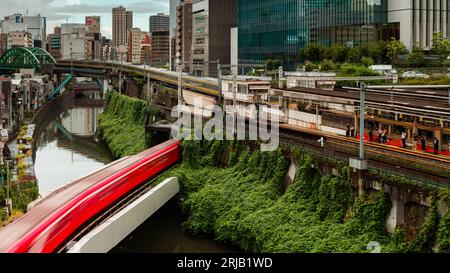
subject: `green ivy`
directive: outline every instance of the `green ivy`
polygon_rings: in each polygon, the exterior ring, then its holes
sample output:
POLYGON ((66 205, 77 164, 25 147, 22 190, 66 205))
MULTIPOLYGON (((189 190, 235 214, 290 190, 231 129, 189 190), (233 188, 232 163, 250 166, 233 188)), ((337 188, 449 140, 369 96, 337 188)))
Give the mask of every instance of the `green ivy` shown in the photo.
POLYGON ((99 125, 96 134, 97 138, 105 142, 115 158, 119 158, 136 154, 146 149, 150 139, 145 133, 145 124, 147 120, 151 120, 157 115, 157 111, 154 109, 145 101, 128 97, 114 92, 109 92, 107 99, 107 105, 99 120, 99 125))

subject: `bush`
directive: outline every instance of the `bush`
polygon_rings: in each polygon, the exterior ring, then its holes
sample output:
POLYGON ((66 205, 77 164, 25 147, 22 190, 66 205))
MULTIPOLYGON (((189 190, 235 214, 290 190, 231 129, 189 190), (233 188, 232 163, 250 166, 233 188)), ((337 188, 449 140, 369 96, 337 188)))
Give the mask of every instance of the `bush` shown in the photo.
POLYGON ((374 64, 374 60, 370 57, 365 57, 365 56, 361 58, 361 61, 360 61, 363 66, 368 67, 372 66, 374 64))
MULTIPOLYGON (((215 142, 201 141, 184 141, 183 146, 183 164, 171 174, 179 177, 182 188, 183 210, 188 220, 182 224, 186 230, 196 235, 213 235, 217 240, 234 245, 248 252, 278 253, 321 252, 366 252, 367 244, 372 241, 380 242, 386 251, 400 252, 400 245, 404 243, 400 235, 390 239, 386 230, 386 222, 392 205, 387 194, 379 193, 354 200, 347 174, 343 171, 342 176, 330 176, 322 177, 312 166, 315 157, 311 154, 296 150, 292 151, 294 160, 299 167, 299 174, 291 186, 284 192, 280 190, 289 163, 280 151, 265 153, 257 151, 251 152, 245 144, 237 142, 220 145, 215 142), (229 165, 225 168, 219 167, 217 156, 229 150, 229 165)), ((428 251, 430 246, 421 239, 430 237, 420 235, 417 239, 423 251, 428 251)), ((424 228, 423 234, 433 230, 424 228)))
POLYGON ((120 158, 126 156, 133 155, 143 151, 147 148, 147 144, 145 132, 145 124, 148 118, 152 119, 158 112, 151 108, 146 101, 136 99, 121 95, 115 92, 109 92, 107 99, 107 105, 99 120, 99 125, 96 134, 97 138, 105 142, 115 158, 120 158))

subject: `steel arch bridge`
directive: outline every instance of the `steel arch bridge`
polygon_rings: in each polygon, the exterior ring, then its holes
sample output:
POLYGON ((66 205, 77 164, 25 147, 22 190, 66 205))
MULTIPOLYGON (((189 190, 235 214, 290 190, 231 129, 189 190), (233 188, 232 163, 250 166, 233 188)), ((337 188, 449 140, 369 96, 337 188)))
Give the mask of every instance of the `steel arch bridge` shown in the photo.
POLYGON ((0 70, 5 70, 28 69, 33 69, 36 71, 40 70, 42 64, 56 64, 55 59, 46 51, 40 48, 35 48, 15 47, 5 52, 0 58, 0 70))

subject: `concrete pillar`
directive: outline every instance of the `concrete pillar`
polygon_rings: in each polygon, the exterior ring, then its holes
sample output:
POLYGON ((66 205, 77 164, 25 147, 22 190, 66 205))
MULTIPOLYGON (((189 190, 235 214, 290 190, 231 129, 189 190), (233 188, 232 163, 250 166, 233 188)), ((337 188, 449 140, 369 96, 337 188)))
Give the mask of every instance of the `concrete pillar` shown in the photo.
POLYGON ((404 223, 405 219, 405 201, 402 194, 398 193, 397 195, 397 189, 393 187, 394 196, 391 195, 392 207, 387 222, 387 229, 390 234, 394 233, 396 228, 404 223))
POLYGON ((392 125, 389 125, 388 128, 388 136, 391 137, 392 135, 392 125))
POLYGON ((407 129, 407 138, 408 142, 411 142, 412 140, 412 130, 411 129, 407 129))
POLYGON ((447 18, 447 12, 448 14, 447 7, 447 0, 441 0, 443 1, 443 5, 442 19, 441 19, 443 23, 443 27, 442 31, 444 35, 448 37, 448 33, 447 18))
POLYGON ((425 48, 429 45, 426 44, 426 32, 427 34, 426 28, 427 30, 427 25, 425 19, 427 14, 427 10, 426 8, 427 4, 427 0, 422 0, 422 10, 421 8, 422 14, 422 20, 421 24, 422 30, 421 28, 422 47, 425 48))
POLYGON ((439 140, 440 144, 440 148, 442 147, 443 143, 442 144, 443 138, 442 128, 440 127, 435 127, 434 132, 434 137, 435 137, 439 140))
POLYGON ((415 8, 416 6, 415 15, 416 21, 414 26, 415 36, 415 44, 413 45, 421 45, 420 43, 421 39, 420 34, 421 34, 420 30, 421 26, 420 19, 420 8, 419 10, 421 0, 414 0, 415 2, 415 8))

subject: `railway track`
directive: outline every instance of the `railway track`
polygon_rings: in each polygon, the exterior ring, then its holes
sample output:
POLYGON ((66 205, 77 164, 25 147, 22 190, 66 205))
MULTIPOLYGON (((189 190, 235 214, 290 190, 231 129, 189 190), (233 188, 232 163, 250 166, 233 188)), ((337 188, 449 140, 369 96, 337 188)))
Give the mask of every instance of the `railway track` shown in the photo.
MULTIPOLYGON (((443 156, 437 156, 403 149, 375 143, 366 143, 365 148, 367 156, 371 162, 374 162, 392 170, 399 170, 400 167, 404 171, 418 177, 423 177, 437 181, 441 183, 450 184, 450 159, 443 156)), ((290 126, 282 125, 282 129, 281 138, 293 141, 303 141, 296 133, 311 135, 316 138, 321 137, 326 137, 327 149, 333 149, 333 152, 340 153, 348 157, 357 157, 359 153, 359 140, 333 135, 323 132, 313 130, 297 128, 290 126)), ((307 143, 317 146, 317 142, 307 143)))

